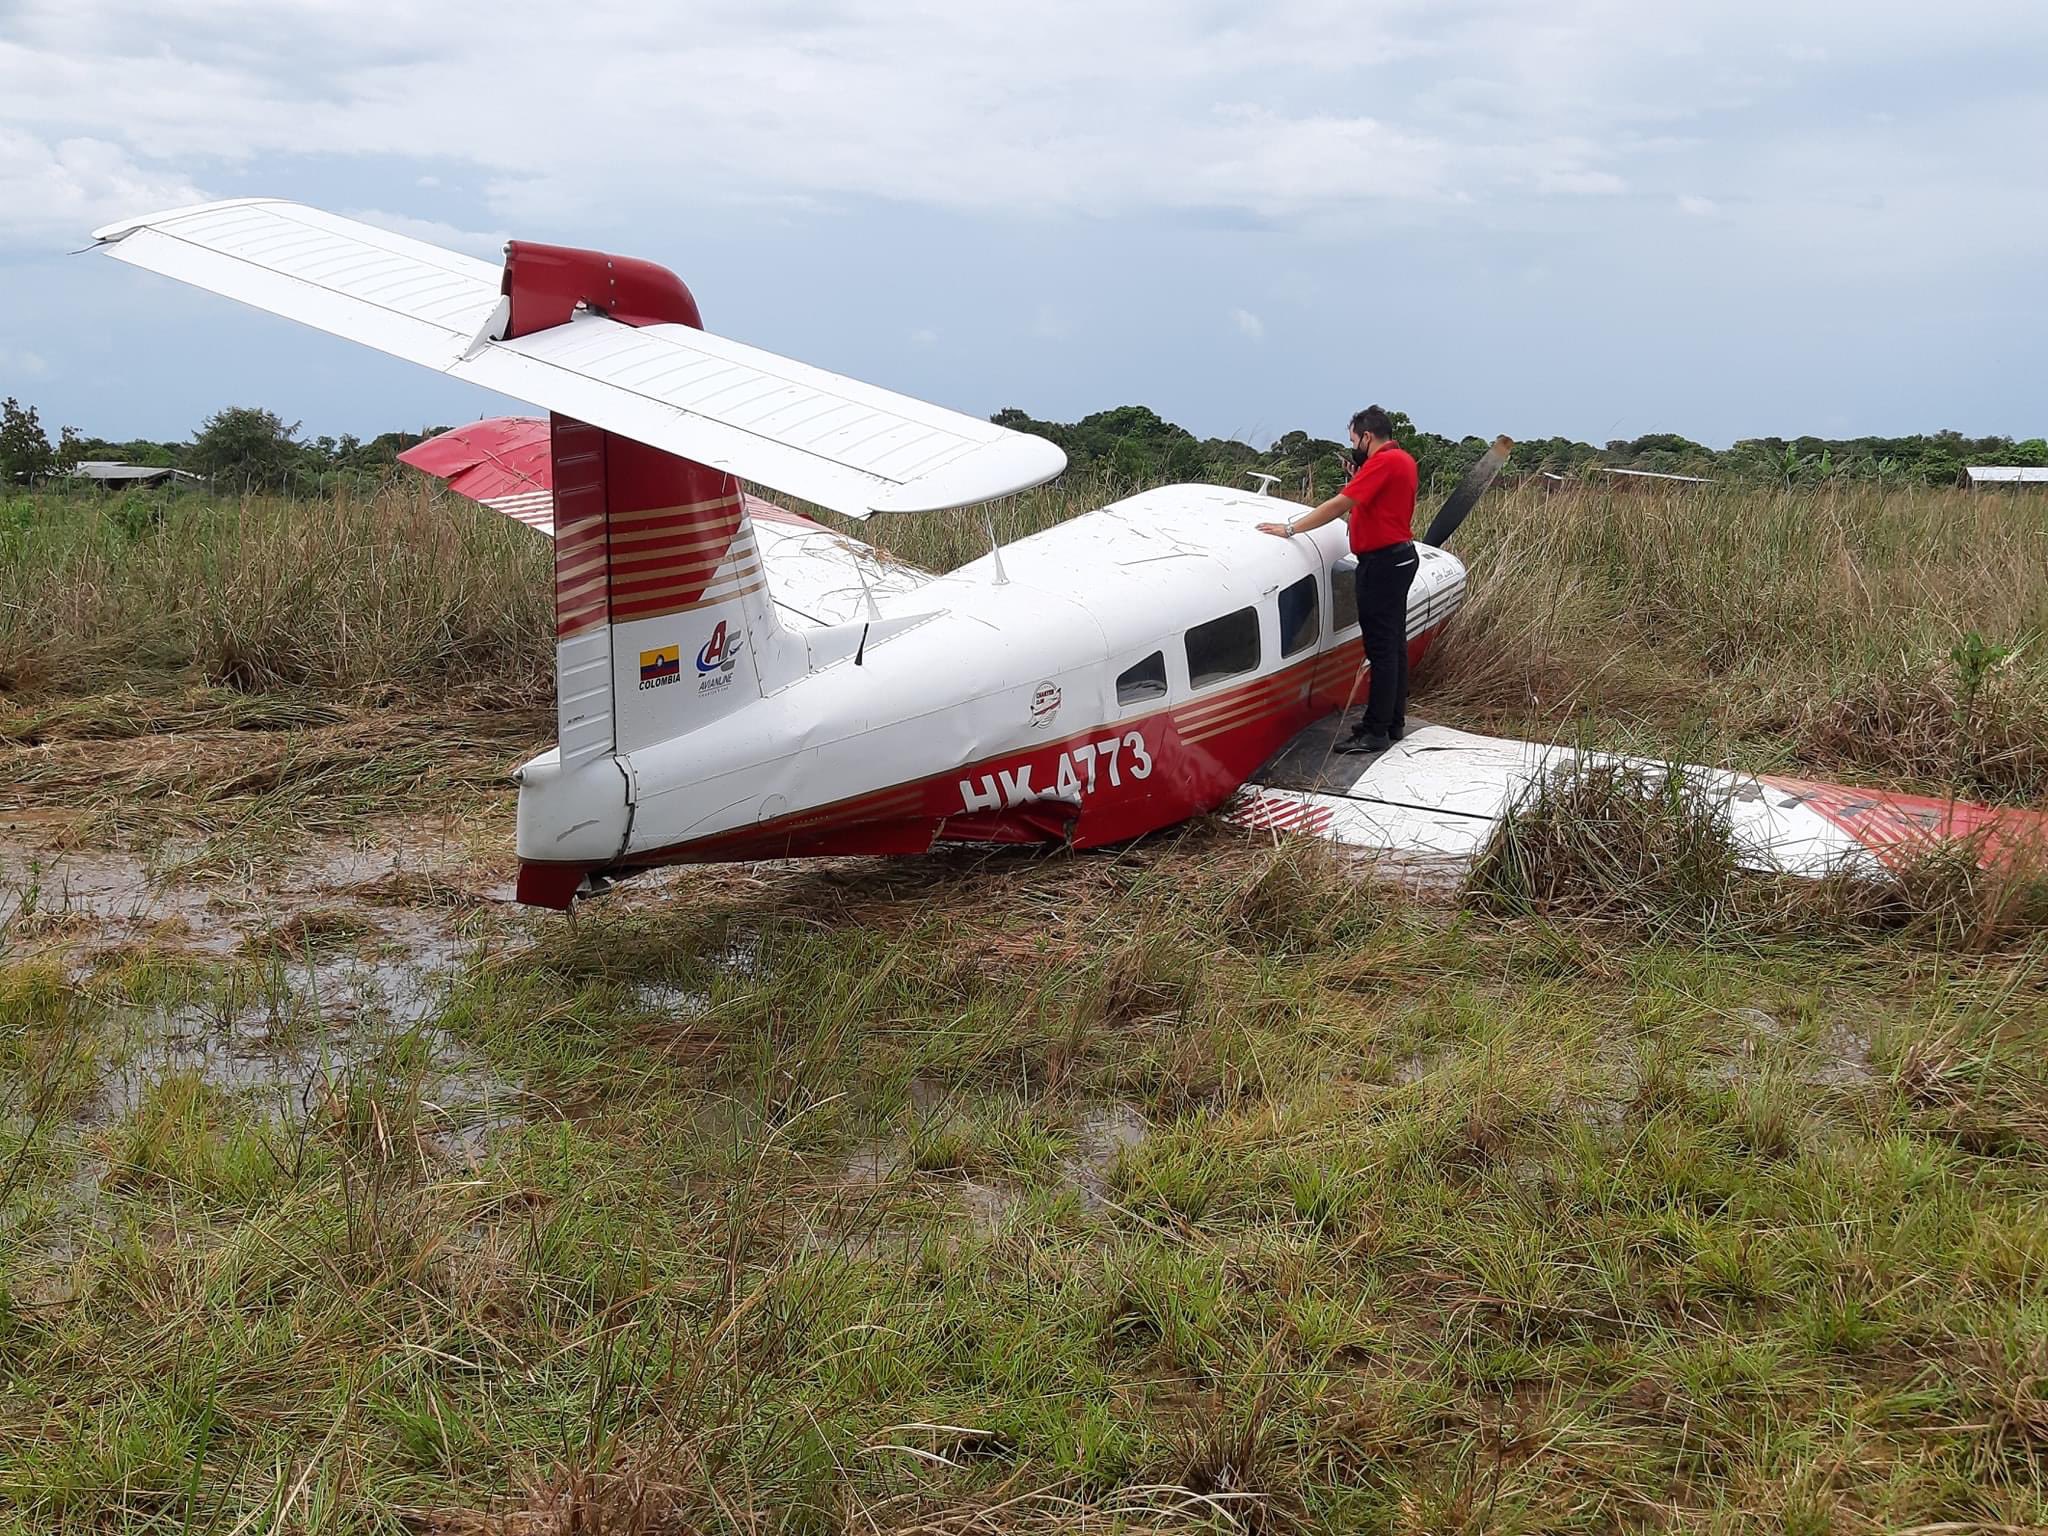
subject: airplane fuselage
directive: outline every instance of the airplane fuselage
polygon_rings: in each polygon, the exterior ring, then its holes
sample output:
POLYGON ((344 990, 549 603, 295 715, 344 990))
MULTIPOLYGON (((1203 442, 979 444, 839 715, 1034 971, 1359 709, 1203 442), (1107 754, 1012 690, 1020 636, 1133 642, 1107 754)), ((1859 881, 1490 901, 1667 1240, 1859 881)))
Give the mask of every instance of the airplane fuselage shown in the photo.
MULTIPOLYGON (((1284 503, 1212 486, 1186 485, 1146 492, 1043 531, 910 591, 879 597, 865 646, 770 689, 748 708, 688 733, 558 776, 545 756, 523 770, 519 853, 534 889, 649 865, 827 854, 920 852, 938 842, 1063 842, 1079 848, 1127 840, 1218 808, 1302 726, 1361 697, 1364 670, 1342 524, 1283 540, 1256 531, 1284 503)), ((1418 658, 1463 597, 1464 569, 1453 556, 1424 546, 1407 616, 1411 656, 1418 658)), ((688 662, 673 687, 722 687, 717 672, 695 670, 717 641, 684 625, 655 636, 688 662)))

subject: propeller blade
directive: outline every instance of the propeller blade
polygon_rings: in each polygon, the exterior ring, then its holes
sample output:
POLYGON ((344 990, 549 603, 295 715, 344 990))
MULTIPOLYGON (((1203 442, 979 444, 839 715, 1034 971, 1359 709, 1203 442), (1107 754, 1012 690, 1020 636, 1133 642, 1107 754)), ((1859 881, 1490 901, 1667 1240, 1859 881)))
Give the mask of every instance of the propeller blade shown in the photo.
POLYGON ((1426 544, 1441 548, 1458 528, 1505 464, 1513 445, 1510 438, 1501 434, 1472 467, 1439 508, 1422 540, 1426 544))

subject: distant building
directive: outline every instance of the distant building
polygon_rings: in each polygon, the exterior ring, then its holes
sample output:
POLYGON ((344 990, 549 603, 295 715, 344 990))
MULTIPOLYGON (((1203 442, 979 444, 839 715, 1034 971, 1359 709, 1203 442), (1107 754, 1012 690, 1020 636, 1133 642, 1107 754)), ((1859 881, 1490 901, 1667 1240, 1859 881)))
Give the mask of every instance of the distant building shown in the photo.
POLYGON ((84 461, 72 468, 71 477, 87 480, 102 488, 112 490, 173 485, 200 487, 207 483, 202 477, 169 467, 132 464, 110 461, 84 461))
POLYGON ((2021 488, 2048 488, 2048 467, 2016 466, 1969 466, 1965 472, 1970 489, 1980 489, 1990 486, 2021 488))

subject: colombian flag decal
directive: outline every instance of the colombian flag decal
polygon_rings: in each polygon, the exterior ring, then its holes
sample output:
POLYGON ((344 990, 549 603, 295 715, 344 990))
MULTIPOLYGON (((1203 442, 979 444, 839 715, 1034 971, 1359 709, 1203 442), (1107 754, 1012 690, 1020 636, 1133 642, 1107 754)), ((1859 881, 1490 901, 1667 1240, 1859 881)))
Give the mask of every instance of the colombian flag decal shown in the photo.
POLYGON ((676 644, 639 652, 640 684, 643 689, 674 682, 680 677, 680 648, 676 644))

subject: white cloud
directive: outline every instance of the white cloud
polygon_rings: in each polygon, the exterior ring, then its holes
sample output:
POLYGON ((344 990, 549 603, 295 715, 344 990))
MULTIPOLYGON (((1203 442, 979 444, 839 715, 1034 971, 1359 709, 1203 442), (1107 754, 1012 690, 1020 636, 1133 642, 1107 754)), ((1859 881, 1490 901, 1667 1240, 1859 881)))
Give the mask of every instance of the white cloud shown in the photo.
POLYGON ((1072 333, 1071 317, 1052 303, 1042 302, 1034 309, 1031 331, 1036 338, 1047 340, 1057 340, 1066 338, 1072 333))
POLYGON ((912 345, 922 348, 928 348, 935 345, 939 339, 939 333, 934 329, 927 327, 920 327, 911 332, 909 338, 912 345))
POLYGON ((44 358, 34 351, 0 347, 0 375, 19 375, 31 378, 39 378, 48 373, 48 366, 44 358))
POLYGON ((1233 308, 1230 312, 1230 319, 1241 335, 1253 340, 1262 340, 1266 333, 1266 326, 1259 316, 1242 308, 1233 308))
POLYGON ((1626 183, 1618 176, 1610 172, 1574 167, 1556 167, 1543 170, 1536 178, 1536 184, 1542 191, 1574 195, 1613 195, 1627 191, 1626 183))
MULTIPOLYGON (((493 0, 450 0, 426 11, 398 0, 19 0, 0 52, 0 116, 51 142, 75 134, 105 138, 143 175, 202 180, 212 166, 302 155, 368 155, 474 164, 496 218, 564 217, 641 202, 687 207, 717 200, 882 198, 951 208, 1127 214, 1144 208, 1233 210, 1271 219, 1616 193, 1639 182, 1629 165, 1658 126, 1684 122, 1755 84, 1731 40, 1772 9, 1759 0, 1732 0, 1712 18, 1641 14, 1622 0, 1560 0, 1537 14, 1515 0, 1477 0, 1450 11, 1422 0, 1276 0, 1252 17, 1152 0, 1058 0, 951 7, 929 0, 877 8, 849 0, 703 0, 684 23, 652 0, 586 0, 577 26, 606 43, 589 67, 567 67, 558 8, 493 0)), ((1826 41, 1828 29, 1771 22, 1788 51, 1826 41)), ((419 190, 437 190, 438 169, 410 178, 419 190)), ((49 219, 66 209, 46 193, 35 201, 49 219)))
POLYGON ((1711 217, 1719 212, 1719 206, 1713 199, 1693 194, 1683 194, 1678 197, 1677 205, 1681 213, 1692 217, 1703 218, 1711 217))
POLYGON ((8 243, 77 248, 92 228, 125 214, 142 213, 202 200, 204 196, 191 181, 171 170, 140 165, 124 147, 101 138, 71 137, 50 140, 28 132, 0 127, 0 208, 6 208, 7 228, 0 238, 8 243))
MULTIPOLYGON (((1947 236, 1915 191, 1979 200, 2030 179, 2038 109, 1982 89, 1958 59, 2048 52, 2048 8, 1958 0, 1930 39, 1909 0, 1719 0, 1713 5, 1643 7, 1638 0, 1461 0, 1273 0, 1255 11, 1145 0, 1000 0, 968 7, 934 0, 697 0, 684 18, 653 0, 584 0, 576 29, 604 46, 570 62, 559 8, 526 0, 350 0, 0 0, 9 17, 0 48, 0 245, 79 236, 97 220, 229 188, 297 193, 300 161, 319 156, 323 188, 357 156, 367 178, 348 199, 417 220, 512 226, 538 237, 579 238, 665 216, 701 222, 738 203, 805 214, 860 198, 978 214, 1181 215, 1352 236, 1439 220, 1543 225, 1549 204, 1619 221, 1693 197, 1692 185, 1743 185, 1743 203, 1718 211, 1773 230, 1798 224, 1816 189, 1798 179, 1799 162, 1828 161, 1839 173, 1818 195, 1890 191, 1891 250, 1939 262, 1947 236), (1860 115, 1902 66, 1927 86, 1897 127, 1860 115)), ((2011 206, 2013 236, 2041 230, 2042 214, 2011 206)))

